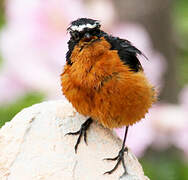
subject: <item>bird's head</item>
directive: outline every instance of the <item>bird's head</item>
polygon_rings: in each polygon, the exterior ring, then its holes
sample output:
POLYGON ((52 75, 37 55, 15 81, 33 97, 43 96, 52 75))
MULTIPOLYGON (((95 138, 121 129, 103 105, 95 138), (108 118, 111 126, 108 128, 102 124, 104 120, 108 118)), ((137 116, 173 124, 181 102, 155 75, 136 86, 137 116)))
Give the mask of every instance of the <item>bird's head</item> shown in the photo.
POLYGON ((93 39, 99 38, 100 36, 101 31, 100 28, 101 26, 99 21, 87 18, 80 18, 76 20, 72 22, 71 22, 70 26, 67 29, 67 30, 70 34, 72 40, 76 42, 80 42, 78 41, 82 40, 86 42, 90 42, 93 39))

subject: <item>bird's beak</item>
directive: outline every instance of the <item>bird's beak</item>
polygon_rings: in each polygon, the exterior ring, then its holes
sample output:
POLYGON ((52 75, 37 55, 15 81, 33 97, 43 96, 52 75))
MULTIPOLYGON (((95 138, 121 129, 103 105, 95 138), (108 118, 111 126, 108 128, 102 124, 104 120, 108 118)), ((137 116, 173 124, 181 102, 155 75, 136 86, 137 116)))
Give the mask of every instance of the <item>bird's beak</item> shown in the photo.
POLYGON ((93 38, 91 34, 89 33, 85 33, 83 39, 84 42, 90 42, 92 39, 93 38))
POLYGON ((84 36, 84 38, 90 39, 91 37, 90 33, 85 33, 84 36))

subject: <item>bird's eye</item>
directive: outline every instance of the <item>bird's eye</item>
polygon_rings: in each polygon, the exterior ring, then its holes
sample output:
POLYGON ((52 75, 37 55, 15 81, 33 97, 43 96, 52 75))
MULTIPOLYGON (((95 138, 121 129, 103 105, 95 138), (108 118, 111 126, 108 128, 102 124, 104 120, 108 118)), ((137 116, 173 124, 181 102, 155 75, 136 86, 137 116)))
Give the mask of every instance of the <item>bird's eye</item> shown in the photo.
POLYGON ((72 38, 77 41, 78 39, 79 41, 79 32, 75 31, 71 33, 72 38))
POLYGON ((98 28, 98 30, 101 26, 98 22, 96 28, 98 28))

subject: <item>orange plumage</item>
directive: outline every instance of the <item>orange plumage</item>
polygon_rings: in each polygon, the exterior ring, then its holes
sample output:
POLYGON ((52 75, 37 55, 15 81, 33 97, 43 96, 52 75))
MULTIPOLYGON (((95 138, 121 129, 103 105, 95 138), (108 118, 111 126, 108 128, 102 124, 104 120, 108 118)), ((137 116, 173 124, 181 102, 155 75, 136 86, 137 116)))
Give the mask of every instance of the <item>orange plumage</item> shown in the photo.
POLYGON ((143 118, 152 104, 156 99, 155 91, 147 80, 142 70, 136 73, 121 61, 116 49, 111 51, 111 44, 102 37, 99 39, 93 38, 93 40, 88 42, 81 40, 73 49, 71 56, 72 65, 65 64, 64 71, 61 75, 62 89, 63 93, 79 113, 88 116, 97 121, 107 128, 114 128, 131 125, 143 118))
POLYGON ((128 127, 143 118, 156 99, 155 89, 150 84, 145 76, 141 65, 137 57, 137 54, 143 55, 142 52, 135 47, 127 40, 111 36, 100 29, 101 26, 99 21, 87 18, 79 18, 71 23, 67 30, 69 31, 70 37, 68 44, 69 49, 66 55, 66 59, 67 63, 64 68, 64 72, 61 74, 62 90, 65 95, 79 113, 89 117, 81 126, 79 130, 75 132, 69 132, 68 135, 79 135, 75 147, 75 152, 76 152, 82 136, 84 136, 84 141, 86 142, 87 137, 86 133, 92 122, 96 120, 105 127, 110 128, 115 128, 123 126, 126 126, 122 147, 115 158, 107 158, 106 160, 118 161, 112 170, 105 172, 105 174, 110 174, 116 170, 120 163, 122 163, 125 175, 127 172, 124 160, 124 154, 127 150, 125 144, 128 131, 128 127))

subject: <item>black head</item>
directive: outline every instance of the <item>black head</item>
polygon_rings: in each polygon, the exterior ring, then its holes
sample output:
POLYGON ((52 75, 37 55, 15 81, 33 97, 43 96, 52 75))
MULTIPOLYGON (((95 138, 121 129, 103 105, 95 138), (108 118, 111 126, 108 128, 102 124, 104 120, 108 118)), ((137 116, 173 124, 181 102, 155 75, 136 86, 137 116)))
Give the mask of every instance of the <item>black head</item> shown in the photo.
POLYGON ((72 40, 77 42, 83 38, 84 38, 85 41, 88 41, 92 40, 92 37, 99 37, 100 35, 100 29, 101 25, 100 25, 99 21, 87 18, 80 18, 72 22, 71 23, 71 24, 67 29, 68 32, 70 33, 71 37, 72 40))

